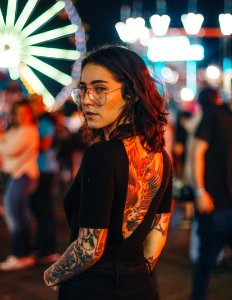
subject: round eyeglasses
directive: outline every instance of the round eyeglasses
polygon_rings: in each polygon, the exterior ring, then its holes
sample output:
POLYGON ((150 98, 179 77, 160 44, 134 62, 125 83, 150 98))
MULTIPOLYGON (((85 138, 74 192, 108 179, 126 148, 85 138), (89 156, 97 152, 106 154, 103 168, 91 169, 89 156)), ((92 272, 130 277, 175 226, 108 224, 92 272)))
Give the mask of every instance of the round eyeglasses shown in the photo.
POLYGON ((90 101, 92 105, 102 106, 105 105, 105 104, 107 100, 107 95, 108 95, 122 88, 123 87, 120 87, 111 91, 105 92, 104 89, 100 88, 75 88, 71 90, 71 96, 75 104, 79 107, 81 107, 83 101, 86 95, 87 94, 90 101))

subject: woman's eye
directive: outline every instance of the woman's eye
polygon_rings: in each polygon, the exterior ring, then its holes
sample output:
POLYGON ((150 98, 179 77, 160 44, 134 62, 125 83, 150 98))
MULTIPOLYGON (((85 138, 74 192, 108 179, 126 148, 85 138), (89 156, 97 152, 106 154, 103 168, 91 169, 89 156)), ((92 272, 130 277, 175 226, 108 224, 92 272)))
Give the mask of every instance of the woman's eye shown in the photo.
POLYGON ((82 94, 86 94, 87 88, 83 87, 80 87, 81 92, 82 94))
POLYGON ((102 94, 105 90, 105 88, 103 87, 97 87, 94 89, 97 94, 102 94))

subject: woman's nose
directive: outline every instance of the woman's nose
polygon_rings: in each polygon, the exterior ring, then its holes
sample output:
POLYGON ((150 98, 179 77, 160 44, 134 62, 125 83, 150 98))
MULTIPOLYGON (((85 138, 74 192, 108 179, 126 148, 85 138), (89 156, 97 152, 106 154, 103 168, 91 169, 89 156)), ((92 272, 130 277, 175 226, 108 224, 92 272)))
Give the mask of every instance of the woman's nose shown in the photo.
POLYGON ((82 100, 82 104, 87 105, 93 105, 94 103, 93 99, 93 95, 87 91, 84 96, 82 100))

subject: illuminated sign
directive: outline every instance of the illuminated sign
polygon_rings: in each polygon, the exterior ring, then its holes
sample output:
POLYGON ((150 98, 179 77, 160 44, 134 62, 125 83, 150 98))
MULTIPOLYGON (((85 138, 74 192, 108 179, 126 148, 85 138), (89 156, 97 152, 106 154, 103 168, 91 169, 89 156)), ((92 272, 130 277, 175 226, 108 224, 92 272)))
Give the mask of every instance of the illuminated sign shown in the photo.
POLYGON ((199 61, 204 59, 204 49, 202 45, 196 44, 191 45, 188 37, 180 36, 175 37, 155 37, 150 39, 148 43, 147 57, 154 62, 177 61, 199 61))

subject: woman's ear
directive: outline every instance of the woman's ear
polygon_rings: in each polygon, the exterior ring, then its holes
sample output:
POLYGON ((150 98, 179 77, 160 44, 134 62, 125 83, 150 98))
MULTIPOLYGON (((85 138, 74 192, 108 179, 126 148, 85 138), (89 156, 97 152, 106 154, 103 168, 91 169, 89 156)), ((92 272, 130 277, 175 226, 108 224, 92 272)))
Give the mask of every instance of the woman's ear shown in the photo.
POLYGON ((122 90, 122 94, 124 99, 129 99, 127 100, 134 99, 135 99, 136 102, 137 95, 136 97, 135 90, 130 83, 125 83, 122 90))

